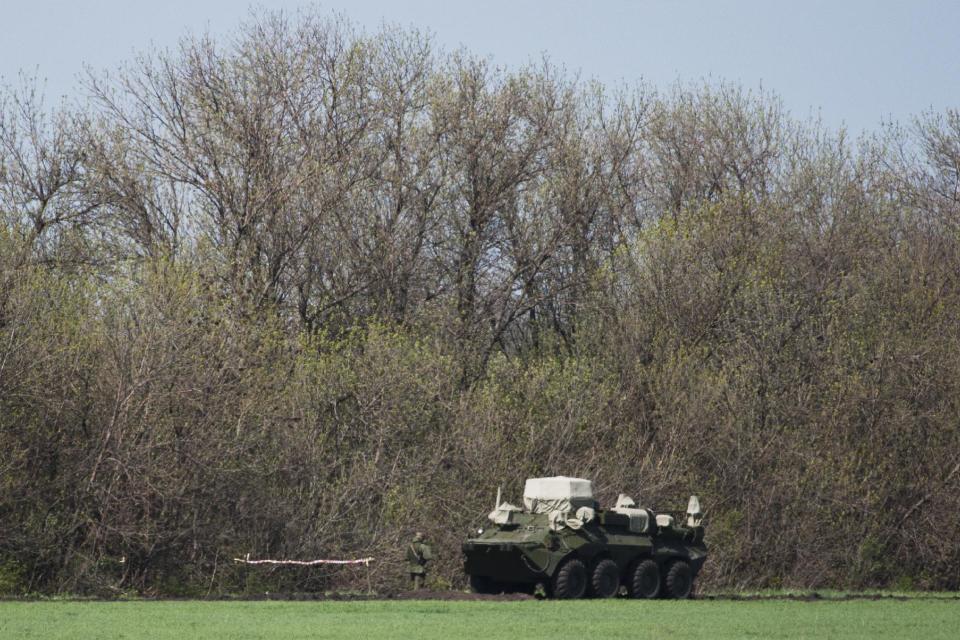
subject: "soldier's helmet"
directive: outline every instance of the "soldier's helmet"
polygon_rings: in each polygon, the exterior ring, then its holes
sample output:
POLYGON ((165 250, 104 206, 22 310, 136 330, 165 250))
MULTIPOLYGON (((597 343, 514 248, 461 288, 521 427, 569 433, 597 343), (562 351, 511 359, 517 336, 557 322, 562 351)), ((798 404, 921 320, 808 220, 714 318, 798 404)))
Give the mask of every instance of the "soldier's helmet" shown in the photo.
POLYGON ((423 533, 419 531, 415 533, 414 538, 414 542, 422 542, 424 539, 424 535, 423 533))

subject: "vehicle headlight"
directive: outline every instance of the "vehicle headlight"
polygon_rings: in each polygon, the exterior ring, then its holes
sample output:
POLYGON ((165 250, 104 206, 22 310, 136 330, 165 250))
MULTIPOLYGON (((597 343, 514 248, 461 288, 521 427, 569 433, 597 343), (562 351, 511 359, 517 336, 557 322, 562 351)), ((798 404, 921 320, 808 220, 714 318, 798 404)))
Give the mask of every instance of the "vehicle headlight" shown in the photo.
POLYGON ((478 535, 482 535, 484 531, 484 530, 482 527, 478 529, 477 532, 478 535))

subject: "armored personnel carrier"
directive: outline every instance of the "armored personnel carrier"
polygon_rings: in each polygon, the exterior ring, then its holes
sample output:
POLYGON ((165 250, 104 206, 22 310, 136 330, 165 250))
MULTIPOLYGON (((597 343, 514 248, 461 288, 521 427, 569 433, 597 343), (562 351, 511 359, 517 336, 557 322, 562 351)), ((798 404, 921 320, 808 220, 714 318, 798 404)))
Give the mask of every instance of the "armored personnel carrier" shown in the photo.
POLYGON ((522 508, 503 502, 498 489, 495 509, 488 515, 489 525, 482 527, 463 544, 465 567, 472 589, 479 593, 522 591, 533 592, 539 584, 547 596, 566 599, 587 597, 610 598, 624 590, 633 598, 688 598, 692 591, 694 582, 707 557, 699 498, 691 496, 685 514, 657 514, 649 509, 638 507, 629 496, 621 494, 613 508, 604 509, 594 500, 591 480, 561 477, 526 479, 522 508))

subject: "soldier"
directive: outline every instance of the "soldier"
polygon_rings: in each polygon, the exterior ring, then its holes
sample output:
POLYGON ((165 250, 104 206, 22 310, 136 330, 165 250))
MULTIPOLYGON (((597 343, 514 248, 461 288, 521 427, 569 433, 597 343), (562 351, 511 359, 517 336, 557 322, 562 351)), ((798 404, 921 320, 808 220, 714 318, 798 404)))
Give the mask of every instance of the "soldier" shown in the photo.
POLYGON ((424 536, 421 532, 417 532, 414 537, 413 542, 408 546, 406 557, 412 584, 414 590, 419 590, 423 585, 426 575, 426 563, 432 559, 432 551, 429 545, 424 542, 424 536))

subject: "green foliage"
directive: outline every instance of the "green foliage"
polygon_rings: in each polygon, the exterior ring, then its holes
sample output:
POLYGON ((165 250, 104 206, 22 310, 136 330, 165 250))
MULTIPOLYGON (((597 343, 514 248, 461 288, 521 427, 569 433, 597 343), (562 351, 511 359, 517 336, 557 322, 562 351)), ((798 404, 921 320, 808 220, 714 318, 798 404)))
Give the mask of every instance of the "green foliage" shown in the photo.
POLYGON ((13 596, 20 595, 25 586, 24 581, 24 571, 22 566, 17 562, 13 560, 5 560, 0 557, 0 596, 13 596))

